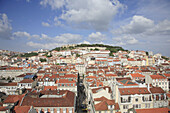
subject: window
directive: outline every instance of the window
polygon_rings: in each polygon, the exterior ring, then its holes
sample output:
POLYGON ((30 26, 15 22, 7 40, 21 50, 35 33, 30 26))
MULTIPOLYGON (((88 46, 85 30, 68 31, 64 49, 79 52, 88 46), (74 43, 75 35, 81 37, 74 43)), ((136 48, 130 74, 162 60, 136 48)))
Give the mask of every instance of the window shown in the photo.
POLYGON ((123 105, 123 109, 128 109, 128 105, 123 105))
POLYGON ((138 108, 138 104, 136 104, 136 108, 138 108))
POLYGON ((136 98, 136 102, 138 102, 138 98, 136 98))

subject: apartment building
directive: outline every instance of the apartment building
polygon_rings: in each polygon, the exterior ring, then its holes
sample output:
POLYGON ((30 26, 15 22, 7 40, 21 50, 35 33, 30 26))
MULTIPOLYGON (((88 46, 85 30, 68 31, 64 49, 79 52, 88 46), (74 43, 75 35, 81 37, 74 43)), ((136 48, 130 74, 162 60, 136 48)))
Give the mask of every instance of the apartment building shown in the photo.
POLYGON ((169 82, 167 78, 163 76, 159 75, 149 75, 151 76, 146 76, 145 80, 147 84, 151 84, 156 87, 161 87, 164 91, 168 92, 169 90, 169 82))

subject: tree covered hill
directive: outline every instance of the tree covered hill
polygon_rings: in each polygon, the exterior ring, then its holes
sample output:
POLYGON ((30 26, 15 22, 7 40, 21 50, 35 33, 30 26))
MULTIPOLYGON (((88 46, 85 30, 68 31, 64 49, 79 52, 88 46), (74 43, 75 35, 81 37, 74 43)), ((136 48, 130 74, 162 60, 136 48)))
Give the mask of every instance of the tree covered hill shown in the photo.
POLYGON ((119 46, 113 46, 101 44, 79 44, 75 46, 63 47, 57 47, 51 51, 56 50, 57 51, 66 50, 70 50, 75 49, 81 47, 106 47, 106 50, 108 50, 112 53, 115 53, 120 50, 123 51, 129 51, 127 50, 126 50, 119 46))

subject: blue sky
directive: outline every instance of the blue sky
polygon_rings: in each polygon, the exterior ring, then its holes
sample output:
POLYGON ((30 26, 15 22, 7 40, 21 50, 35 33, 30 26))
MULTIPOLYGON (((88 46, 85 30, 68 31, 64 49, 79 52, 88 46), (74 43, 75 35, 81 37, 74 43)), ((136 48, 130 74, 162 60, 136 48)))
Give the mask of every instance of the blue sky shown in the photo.
POLYGON ((37 50, 41 48, 46 49, 52 49, 58 46, 67 44, 82 43, 98 43, 107 44, 115 46, 121 46, 126 49, 131 50, 139 50, 152 51, 155 53, 160 53, 163 55, 170 56, 170 51, 169 53, 170 45, 170 4, 170 0, 103 0, 0 0, 0 49, 19 51, 23 52, 37 50))

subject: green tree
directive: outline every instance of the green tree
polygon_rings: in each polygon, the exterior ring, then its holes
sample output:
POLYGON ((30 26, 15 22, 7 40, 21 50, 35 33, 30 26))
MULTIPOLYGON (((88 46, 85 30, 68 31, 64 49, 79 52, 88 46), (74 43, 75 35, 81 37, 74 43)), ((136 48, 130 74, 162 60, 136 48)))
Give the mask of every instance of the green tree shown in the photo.
POLYGON ((47 60, 44 58, 40 58, 41 63, 42 62, 46 62, 47 60))

